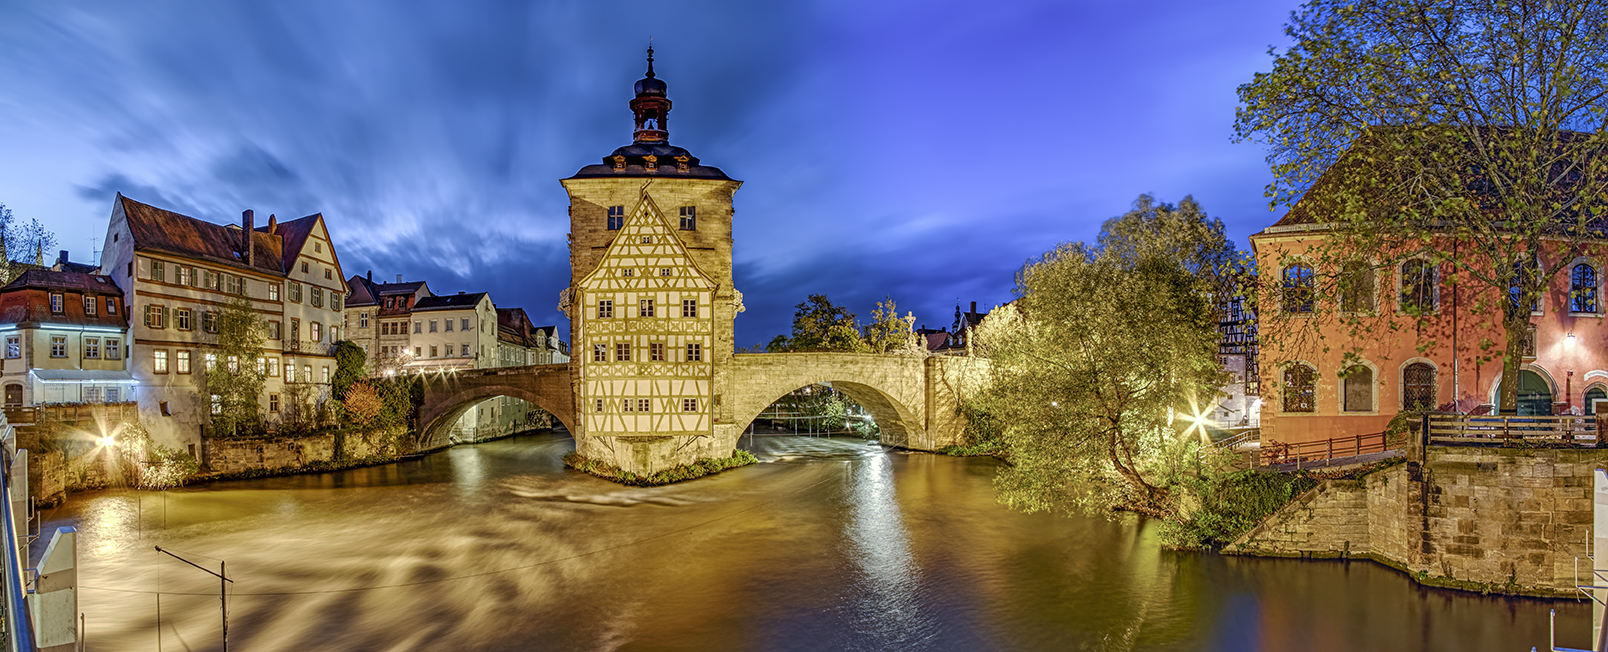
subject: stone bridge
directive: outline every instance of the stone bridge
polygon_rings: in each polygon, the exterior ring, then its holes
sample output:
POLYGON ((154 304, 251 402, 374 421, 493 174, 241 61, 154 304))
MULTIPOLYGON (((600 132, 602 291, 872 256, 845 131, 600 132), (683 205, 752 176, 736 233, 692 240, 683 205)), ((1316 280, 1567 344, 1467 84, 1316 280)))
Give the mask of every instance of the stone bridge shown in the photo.
POLYGON ((524 400, 550 413, 570 431, 575 432, 575 404, 570 381, 570 364, 549 364, 512 367, 499 367, 429 374, 424 375, 425 390, 416 425, 419 451, 449 446, 448 434, 461 416, 479 402, 501 396, 507 396, 524 400))
POLYGON ((649 473, 711 456, 729 456, 752 421, 775 401, 800 388, 816 384, 828 384, 867 410, 879 426, 883 443, 918 450, 932 450, 963 442, 965 423, 958 409, 961 396, 977 389, 986 378, 988 361, 979 358, 838 353, 778 353, 774 354, 735 354, 725 368, 727 382, 724 396, 718 399, 712 432, 698 437, 587 436, 584 424, 576 423, 577 403, 569 364, 492 368, 428 375, 417 422, 421 451, 451 445, 448 434, 459 417, 478 402, 503 395, 521 399, 552 413, 577 438, 577 450, 590 458, 604 460, 634 472, 649 473))

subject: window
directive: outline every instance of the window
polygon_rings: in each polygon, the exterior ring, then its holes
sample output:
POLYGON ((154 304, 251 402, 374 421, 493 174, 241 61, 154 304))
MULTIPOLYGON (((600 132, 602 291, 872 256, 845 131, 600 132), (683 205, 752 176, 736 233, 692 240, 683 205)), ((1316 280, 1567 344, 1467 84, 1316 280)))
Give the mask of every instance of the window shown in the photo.
POLYGON ((106 311, 108 315, 118 315, 116 299, 112 297, 106 297, 106 311))
POLYGON ((328 327, 329 341, 332 343, 339 341, 338 333, 339 327, 332 325, 328 327))
POLYGON ((294 382, 294 364, 287 361, 284 365, 284 380, 287 382, 294 382))
POLYGON ((276 358, 268 358, 266 362, 266 375, 270 377, 279 377, 279 360, 276 358))
POLYGON ((653 240, 652 236, 645 235, 640 237, 640 244, 652 244, 653 240))
POLYGON ((177 351, 175 354, 175 365, 177 373, 184 374, 188 374, 192 372, 192 367, 191 352, 187 351, 177 351))
POLYGON ((604 412, 604 399, 595 399, 595 412, 604 412))
POLYGON ((322 323, 314 321, 309 323, 309 327, 310 341, 315 342, 322 342, 322 323))
POLYGON ((21 406, 23 401, 23 389, 21 384, 7 384, 5 387, 5 394, 4 398, 6 406, 21 406))
POLYGON ((113 360, 121 359, 120 339, 110 338, 105 340, 104 359, 113 360))
POLYGON ((654 299, 639 299, 639 317, 651 317, 655 316, 654 303, 654 299))
POLYGON ((281 338, 281 322, 275 321, 268 321, 268 339, 277 340, 281 338))
POLYGON ((605 344, 593 344, 593 362, 607 362, 607 349, 605 344))
POLYGON ((58 293, 51 293, 49 298, 52 313, 59 314, 63 313, 64 309, 63 295, 58 293))
POLYGON ((421 334, 422 323, 421 321, 413 321, 413 334, 421 334))
POLYGON ((1315 374, 1312 368, 1300 363, 1291 365, 1284 370, 1283 412, 1295 413, 1315 413, 1315 374))
POLYGON ((300 303, 302 299, 302 287, 300 283, 290 282, 288 286, 289 301, 300 303))
POLYGON ((684 299, 682 302, 682 318, 694 318, 698 317, 698 303, 696 299, 684 299))
POLYGON ((433 320, 429 320, 429 332, 433 333, 437 332, 437 327, 438 325, 437 320, 431 319, 433 320))
POLYGON ((607 230, 618 230, 623 228, 624 220, 624 207, 623 206, 610 206, 608 209, 607 230))
POLYGON ((465 317, 460 319, 460 330, 465 331, 470 330, 470 322, 469 318, 465 317))
POLYGON ((101 338, 89 337, 83 338, 83 358, 88 359, 101 359, 100 347, 101 338))
POLYGON ((270 283, 268 286, 268 299, 271 301, 277 301, 280 297, 280 285, 277 283, 270 283))
POLYGON ((165 282, 165 264, 163 261, 151 260, 151 276, 152 280, 160 282, 165 282))
POLYGON ((686 361, 701 361, 701 343, 688 343, 686 346, 686 361))
POLYGON ((438 346, 432 344, 429 348, 431 358, 435 358, 438 357, 438 346))
POLYGON ((308 273, 309 269, 309 263, 305 261, 300 263, 301 268, 301 272, 304 274, 308 273))
POLYGON ((5 357, 9 359, 16 359, 20 358, 20 336, 7 336, 5 340, 5 357))
POLYGON ((360 312, 359 327, 362 328, 369 328, 368 318, 368 314, 365 310, 365 312, 360 312))
POLYGON ((1435 369, 1432 365, 1422 362, 1416 362, 1406 366, 1403 371, 1403 391, 1402 396, 1403 410, 1432 409, 1436 406, 1437 382, 1435 369))
POLYGON ((683 206, 679 207, 680 225, 680 230, 686 230, 690 231, 696 229, 696 206, 683 206))
POLYGON ((223 274, 224 288, 224 292, 228 294, 240 294, 240 278, 236 276, 227 274, 223 274))
POLYGON ((207 353, 203 355, 204 369, 208 371, 212 370, 216 366, 217 360, 217 354, 213 353, 207 353))
POLYGON ((650 345, 650 359, 653 361, 665 361, 665 344, 662 342, 652 342, 650 345))
POLYGON ((1370 412, 1374 410, 1373 398, 1374 386, 1373 370, 1365 366, 1358 365, 1352 368, 1350 372, 1343 378, 1343 410, 1347 412, 1370 412))
POLYGON ((295 319, 293 318, 290 323, 289 340, 294 341, 299 341, 301 332, 299 319, 295 319))
POLYGON ((164 416, 171 416, 168 405, 168 402, 162 400, 159 404, 160 415, 164 416))
POLYGON ((324 278, 327 280, 332 280, 332 269, 326 268, 324 271, 324 278))
POLYGON ((1285 312, 1292 313, 1311 313, 1314 309, 1314 285, 1315 281, 1312 268, 1305 264, 1298 263, 1285 267, 1282 276, 1282 307, 1285 312))
POLYGON ((109 403, 115 403, 120 402, 120 388, 113 386, 105 389, 105 400, 109 403))
POLYGON ((645 398, 637 399, 638 412, 647 412, 651 411, 651 406, 650 399, 645 398))
POLYGON ((84 308, 87 316, 97 316, 97 298, 92 296, 84 296, 84 308))
POLYGON ((322 378, 322 383, 329 383, 331 374, 329 366, 321 366, 322 378))
POLYGON ((269 411, 275 413, 280 412, 280 395, 277 393, 269 393, 269 411))
POLYGON ((471 356, 472 352, 470 344, 466 343, 461 346, 461 355, 466 358, 471 356))
POLYGON ((178 308, 173 311, 174 323, 175 327, 180 330, 192 330, 192 310, 184 308, 178 308))
POLYGON ((1401 310, 1409 312, 1428 312, 1436 308, 1437 269, 1423 259, 1410 259, 1401 264, 1401 310))
POLYGON ((423 357, 423 350, 422 346, 416 346, 414 353, 415 357, 418 358, 423 357))
POLYGON ((314 249, 315 253, 322 253, 322 245, 318 242, 314 242, 314 249))
POLYGON ((598 304, 597 313, 597 318, 613 318, 613 300, 599 300, 598 304))
POLYGON ((1575 313, 1597 313, 1597 274, 1595 268, 1589 264, 1578 264, 1573 267, 1571 275, 1570 312, 1575 313))
POLYGON ((682 401, 682 410, 685 412, 698 412, 698 398, 684 398, 682 401))
POLYGON ((634 399, 627 398, 622 400, 622 411, 627 412, 635 412, 635 403, 634 399))
POLYGON ((95 403, 100 402, 100 387, 91 385, 83 388, 83 398, 86 403, 95 403))
POLYGON ((267 372, 266 369, 267 366, 265 358, 259 357, 256 360, 256 373, 260 376, 265 376, 267 372))
POLYGON ((342 296, 332 291, 330 293, 330 308, 337 311, 341 310, 341 305, 343 300, 342 296))
POLYGON ((672 276, 672 268, 659 268, 659 275, 662 277, 667 277, 672 276))
POLYGON ((168 352, 164 350, 155 350, 153 353, 153 373, 162 374, 168 373, 168 352))
POLYGON ((453 332, 454 328, 454 320, 449 318, 444 320, 444 332, 453 332))
POLYGON ((315 286, 311 288, 311 305, 315 307, 323 307, 323 289, 315 286))
POLYGON ((1374 269, 1364 260, 1349 260, 1343 266, 1339 280, 1339 286, 1341 310, 1345 312, 1358 313, 1373 311, 1376 293, 1374 269))
POLYGON ((219 415, 222 411, 222 403, 221 396, 214 393, 211 397, 211 413, 214 415, 219 415))
POLYGON ((55 358, 63 358, 67 357, 67 338, 64 336, 52 336, 51 340, 50 357, 55 358))
POLYGON ((631 360, 631 348, 629 343, 616 343, 616 361, 622 362, 631 360))
POLYGON ((311 365, 304 365, 301 380, 305 382, 311 382, 313 378, 312 373, 312 369, 311 365))
POLYGON ((625 268, 620 271, 620 275, 623 277, 634 277, 634 268, 625 268))
POLYGON ((444 350, 444 357, 452 357, 453 355, 455 345, 447 344, 444 350))
POLYGON ((204 331, 208 333, 218 333, 217 315, 217 311, 203 311, 201 320, 204 331))

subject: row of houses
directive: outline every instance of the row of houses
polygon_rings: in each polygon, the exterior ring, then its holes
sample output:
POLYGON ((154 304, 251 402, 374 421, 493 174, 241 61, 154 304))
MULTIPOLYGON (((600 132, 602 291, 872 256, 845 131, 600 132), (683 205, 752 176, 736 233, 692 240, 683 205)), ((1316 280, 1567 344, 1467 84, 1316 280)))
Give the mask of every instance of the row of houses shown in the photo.
MULTIPOLYGON (((218 314, 231 302, 245 302, 266 324, 266 340, 256 363, 266 374, 260 408, 270 426, 281 420, 288 388, 301 383, 316 402, 328 401, 337 342, 352 341, 364 350, 372 374, 419 373, 449 369, 565 362, 569 351, 552 326, 534 327, 521 308, 497 308, 486 292, 436 295, 422 282, 374 283, 371 274, 346 278, 322 214, 281 222, 273 215, 261 226, 247 209, 238 224, 216 224, 117 195, 98 263, 71 263, 64 251, 54 265, 7 265, 0 293, 0 331, 7 349, 0 361, 0 388, 7 408, 51 404, 136 402, 143 423, 158 439, 195 451, 210 424, 212 403, 205 389, 206 366, 217 362, 218 314)), ((501 398, 469 411, 459 426, 472 430, 515 426, 530 419, 531 407, 501 398)))

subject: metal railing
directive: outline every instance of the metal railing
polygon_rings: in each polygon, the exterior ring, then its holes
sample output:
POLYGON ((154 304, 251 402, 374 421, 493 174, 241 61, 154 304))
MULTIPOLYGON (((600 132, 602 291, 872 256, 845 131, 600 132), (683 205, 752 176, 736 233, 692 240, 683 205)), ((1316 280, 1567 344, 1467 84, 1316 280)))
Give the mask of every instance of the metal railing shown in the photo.
POLYGON ((1386 432, 1337 437, 1323 440, 1290 443, 1274 441, 1262 443, 1258 458, 1258 466, 1294 464, 1296 469, 1339 458, 1360 456, 1373 453, 1383 453, 1391 450, 1386 432))
MULTIPOLYGON (((24 570, 27 566, 26 554, 21 545, 21 536, 18 532, 16 508, 19 498, 12 493, 18 489, 14 486, 13 465, 17 457, 15 430, 8 422, 0 422, 0 440, 4 444, 0 451, 4 467, 0 471, 0 526, 3 530, 4 545, 0 547, 0 563, 4 564, 3 606, 3 619, 5 639, 5 649, 9 652, 32 652, 34 648, 26 595, 24 570)), ((25 485, 19 501, 26 506, 28 500, 25 485)))

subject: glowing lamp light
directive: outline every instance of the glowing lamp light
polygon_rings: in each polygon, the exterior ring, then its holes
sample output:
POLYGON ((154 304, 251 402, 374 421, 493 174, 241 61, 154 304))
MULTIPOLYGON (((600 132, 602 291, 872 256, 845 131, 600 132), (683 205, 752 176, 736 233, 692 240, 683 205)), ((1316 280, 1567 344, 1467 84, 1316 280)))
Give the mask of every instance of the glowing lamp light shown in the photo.
POLYGON ((1576 337, 1574 333, 1571 331, 1566 334, 1566 342, 1571 345, 1575 343, 1576 337))
POLYGON ((110 447, 115 445, 115 439, 112 435, 108 435, 98 439, 97 441, 100 446, 110 447))

